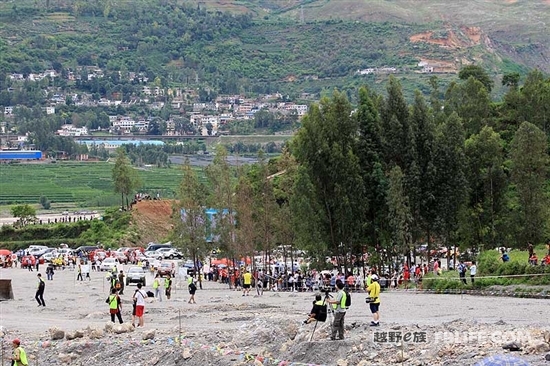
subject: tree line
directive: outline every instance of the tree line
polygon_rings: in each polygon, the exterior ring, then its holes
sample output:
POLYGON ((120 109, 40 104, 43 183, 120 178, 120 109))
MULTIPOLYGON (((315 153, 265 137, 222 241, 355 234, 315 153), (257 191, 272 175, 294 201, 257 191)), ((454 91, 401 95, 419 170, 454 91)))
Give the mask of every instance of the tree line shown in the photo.
POLYGON ((491 82, 482 68, 473 66, 464 69, 445 91, 439 91, 437 77, 430 79, 431 94, 427 97, 417 91, 413 103, 406 103, 399 80, 389 77, 386 96, 375 94, 366 87, 360 88, 355 107, 339 90, 311 106, 298 133, 279 158, 266 161, 260 152, 260 163, 231 170, 226 159, 227 152, 220 146, 213 164, 206 169, 207 181, 200 180, 195 170, 186 164, 176 207, 188 213, 183 217, 176 212, 173 240, 196 256, 205 255, 215 247, 233 257, 251 255, 259 249, 265 254, 281 248, 296 248, 304 250, 315 260, 324 263, 328 255, 342 265, 359 265, 368 254, 372 263, 382 263, 392 266, 404 258, 412 259, 412 253, 422 244, 427 244, 427 252, 439 246, 458 246, 472 255, 483 249, 498 247, 524 247, 527 242, 540 243, 548 237, 548 124, 550 100, 550 80, 538 71, 532 71, 520 87, 518 75, 506 75, 503 81, 509 88, 502 101, 492 102, 489 97, 491 82), (206 242, 205 207, 215 208, 221 213, 215 224, 219 241, 206 242))

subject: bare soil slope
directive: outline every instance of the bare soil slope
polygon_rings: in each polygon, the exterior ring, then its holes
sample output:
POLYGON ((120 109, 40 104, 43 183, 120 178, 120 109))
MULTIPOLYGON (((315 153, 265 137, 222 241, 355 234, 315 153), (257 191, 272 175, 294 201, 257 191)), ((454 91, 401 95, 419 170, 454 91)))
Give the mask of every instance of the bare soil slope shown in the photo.
POLYGON ((132 222, 134 229, 137 233, 139 238, 139 244, 144 245, 150 242, 159 242, 166 238, 172 228, 172 222, 171 218, 173 200, 145 200, 139 202, 133 206, 132 213, 132 222))

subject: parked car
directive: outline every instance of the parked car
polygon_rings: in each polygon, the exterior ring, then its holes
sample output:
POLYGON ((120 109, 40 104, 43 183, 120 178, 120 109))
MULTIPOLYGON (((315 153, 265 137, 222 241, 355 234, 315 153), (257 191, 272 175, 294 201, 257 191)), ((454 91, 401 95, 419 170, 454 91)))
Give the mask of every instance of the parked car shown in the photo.
POLYGON ((143 285, 141 286, 146 286, 146 273, 143 269, 142 267, 135 266, 131 266, 128 270, 126 274, 126 286, 127 286, 131 283, 140 283, 143 285))
POLYGON ((156 250, 157 255, 157 259, 179 259, 183 258, 183 254, 180 253, 177 249, 171 248, 160 248, 156 250))
POLYGON ((174 274, 175 271, 174 264, 170 262, 161 262, 159 266, 158 267, 157 271, 160 276, 164 276, 169 274, 173 277, 175 273, 174 274))
POLYGON ((147 246, 146 251, 155 251, 161 248, 170 248, 172 247, 171 242, 169 242, 162 244, 154 243, 152 242, 147 246))
POLYGON ((39 258, 44 260, 44 262, 51 262, 55 257, 56 259, 58 255, 55 251, 50 251, 52 252, 45 253, 39 258))
POLYGON ((119 264, 120 263, 118 259, 117 258, 109 257, 103 260, 99 266, 99 270, 102 271, 109 271, 113 269, 113 267, 117 267, 119 264))

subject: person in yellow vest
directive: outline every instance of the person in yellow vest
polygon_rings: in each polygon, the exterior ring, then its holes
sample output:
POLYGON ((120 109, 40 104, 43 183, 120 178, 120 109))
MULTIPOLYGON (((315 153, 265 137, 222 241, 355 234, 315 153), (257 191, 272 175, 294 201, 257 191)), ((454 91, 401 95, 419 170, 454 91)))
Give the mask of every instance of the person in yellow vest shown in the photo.
POLYGON ((170 274, 167 274, 167 275, 164 281, 165 293, 167 299, 169 300, 171 296, 171 290, 172 282, 170 274))
POLYGON ((10 358, 12 361, 12 365, 17 366, 28 366, 28 363, 26 353, 24 350, 20 345, 20 340, 15 338, 12 342, 13 348, 14 348, 12 357, 10 358))
POLYGON ((369 324, 372 326, 379 326, 379 317, 380 295, 381 290, 380 285, 378 282, 379 277, 375 274, 372 274, 372 282, 367 288, 369 295, 370 300, 369 305, 371 312, 373 315, 373 321, 369 324))
POLYGON ((344 338, 344 320, 346 313, 346 298, 347 296, 344 290, 344 283, 337 279, 336 284, 338 291, 334 299, 327 299, 327 302, 333 306, 334 314, 334 320, 332 326, 331 336, 330 339, 335 340, 338 333, 338 339, 343 340, 344 338))
POLYGON ((252 282, 252 275, 249 270, 245 270, 247 271, 243 274, 243 295, 241 296, 248 296, 249 294, 252 282))
POLYGON ((156 275, 152 286, 154 291, 154 296, 160 301, 158 302, 162 302, 161 283, 160 275, 157 273, 156 275))
POLYGON ((115 288, 111 288, 111 295, 107 298, 106 303, 110 304, 109 305, 109 309, 111 320, 111 322, 115 323, 115 315, 121 325, 123 322, 121 314, 121 300, 115 288))

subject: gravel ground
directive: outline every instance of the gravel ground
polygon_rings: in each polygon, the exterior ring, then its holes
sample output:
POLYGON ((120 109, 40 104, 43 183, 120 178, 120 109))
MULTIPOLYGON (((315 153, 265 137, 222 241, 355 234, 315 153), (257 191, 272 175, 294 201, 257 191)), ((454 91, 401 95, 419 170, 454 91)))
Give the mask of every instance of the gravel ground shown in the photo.
MULTIPOLYGON (((382 293, 381 327, 369 328, 370 315, 362 293, 352 294, 352 305, 346 315, 346 339, 342 341, 328 341, 329 323, 319 323, 312 338, 314 324, 301 325, 313 302, 313 293, 265 292, 262 297, 246 296, 216 283, 206 282, 196 295, 197 305, 187 304, 188 296, 184 279, 176 279, 171 301, 153 301, 146 306, 145 328, 134 330, 131 326, 131 299, 135 286, 128 287, 122 296, 124 327, 110 325, 107 303, 108 287, 104 272, 91 272, 91 281, 76 281, 76 272, 57 270, 53 281, 46 281, 45 308, 37 306, 34 296, 37 283, 36 272, 19 269, 0 269, 0 278, 12 280, 14 299, 0 302, 0 324, 3 336, 4 359, 11 353, 11 339, 18 337, 29 355, 31 365, 111 365, 115 358, 120 365, 235 365, 243 364, 286 365, 292 364, 353 365, 381 365, 397 363, 412 365, 472 365, 486 356, 498 353, 509 353, 501 347, 512 341, 519 342, 522 350, 513 353, 535 365, 550 365, 543 357, 550 351, 550 325, 547 318, 548 300, 501 297, 479 297, 468 295, 443 295, 397 291, 382 293), (417 342, 373 342, 382 338, 418 334, 417 342), (67 336, 77 338, 52 340, 60 330, 67 336)), ((147 283, 152 285, 152 275, 147 283)))

